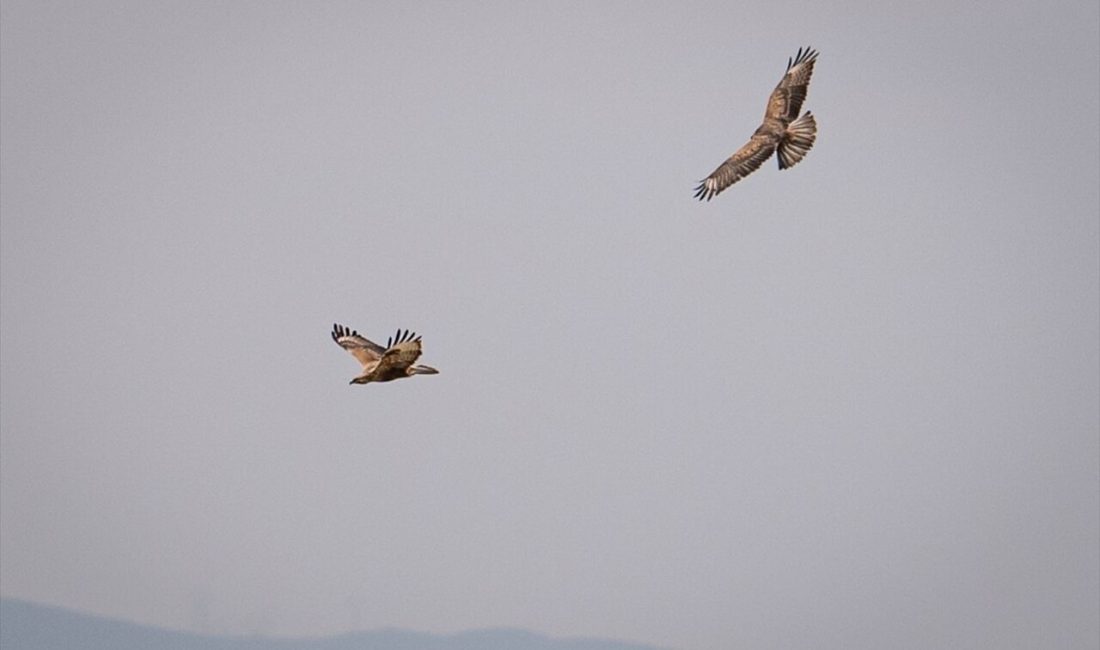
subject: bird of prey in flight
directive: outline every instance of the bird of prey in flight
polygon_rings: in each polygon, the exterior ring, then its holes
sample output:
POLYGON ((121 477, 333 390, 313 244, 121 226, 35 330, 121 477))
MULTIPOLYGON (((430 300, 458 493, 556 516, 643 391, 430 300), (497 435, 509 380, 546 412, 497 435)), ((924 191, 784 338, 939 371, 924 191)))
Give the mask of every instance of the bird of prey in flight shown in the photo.
POLYGON ((750 140, 696 187, 695 198, 708 201, 728 187, 757 169, 774 153, 778 153, 778 167, 782 170, 793 166, 803 159, 816 140, 817 126, 814 116, 808 111, 799 117, 818 54, 813 48, 800 48, 796 56, 788 61, 787 70, 769 98, 763 122, 752 136, 750 140))
POLYGON ((385 347, 377 344, 360 335, 355 331, 335 323, 331 335, 336 343, 354 356, 362 366, 362 373, 351 380, 349 384, 364 384, 372 382, 385 382, 420 374, 438 374, 438 369, 421 365, 413 365, 421 355, 421 338, 414 333, 398 330, 395 336, 389 338, 385 347))

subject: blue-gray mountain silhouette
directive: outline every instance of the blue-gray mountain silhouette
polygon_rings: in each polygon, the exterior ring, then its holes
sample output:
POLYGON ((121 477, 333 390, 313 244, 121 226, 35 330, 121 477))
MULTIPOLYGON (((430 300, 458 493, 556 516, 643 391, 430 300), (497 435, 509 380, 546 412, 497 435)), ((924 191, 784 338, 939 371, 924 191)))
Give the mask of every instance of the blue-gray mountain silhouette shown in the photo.
POLYGON ((519 629, 487 629, 448 635, 438 635, 393 629, 360 632, 328 637, 287 639, 253 636, 213 636, 174 631, 82 614, 66 609, 35 604, 21 600, 5 598, 0 600, 0 647, 4 650, 478 650, 658 650, 655 646, 589 638, 554 638, 519 629))

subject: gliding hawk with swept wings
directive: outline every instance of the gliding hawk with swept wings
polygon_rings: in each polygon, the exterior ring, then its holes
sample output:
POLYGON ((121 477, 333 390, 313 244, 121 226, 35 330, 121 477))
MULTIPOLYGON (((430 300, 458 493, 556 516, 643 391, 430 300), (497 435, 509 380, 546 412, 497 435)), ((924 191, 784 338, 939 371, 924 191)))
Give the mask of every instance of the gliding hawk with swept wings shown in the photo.
POLYGON ((429 366, 413 365, 421 354, 421 338, 414 333, 398 330, 395 336, 390 337, 385 347, 374 343, 350 329, 338 324, 334 324, 331 336, 336 343, 354 356, 363 367, 362 373, 351 380, 349 384, 364 384, 372 382, 385 382, 420 374, 437 374, 438 370, 429 366))
POLYGON ((778 167, 782 170, 797 164, 812 147, 816 139, 817 125, 813 115, 808 111, 799 118, 798 115, 806 95, 818 53, 811 48, 800 49, 793 60, 789 59, 786 73, 770 96, 763 122, 753 135, 750 140, 696 187, 695 198, 709 200, 737 181, 759 168, 774 152, 778 154, 778 167))

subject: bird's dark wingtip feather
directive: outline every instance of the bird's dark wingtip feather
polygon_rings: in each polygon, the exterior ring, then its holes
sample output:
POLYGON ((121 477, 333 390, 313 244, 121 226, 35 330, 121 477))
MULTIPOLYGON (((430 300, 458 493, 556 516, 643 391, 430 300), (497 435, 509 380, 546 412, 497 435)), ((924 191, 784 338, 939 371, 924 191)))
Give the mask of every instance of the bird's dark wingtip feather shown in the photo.
POLYGON ((807 46, 805 47, 800 47, 796 55, 793 59, 789 58, 787 69, 788 72, 794 67, 800 64, 815 60, 819 54, 813 47, 807 46))
POLYGON ((693 197, 701 201, 710 201, 711 199, 717 192, 709 189, 704 181, 694 189, 697 189, 693 197))

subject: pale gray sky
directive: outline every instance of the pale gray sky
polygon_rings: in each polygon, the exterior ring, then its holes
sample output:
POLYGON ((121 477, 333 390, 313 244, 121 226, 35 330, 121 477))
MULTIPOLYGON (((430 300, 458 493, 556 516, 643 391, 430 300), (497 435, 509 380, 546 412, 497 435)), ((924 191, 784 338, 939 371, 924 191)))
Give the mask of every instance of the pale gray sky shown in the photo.
POLYGON ((1089 648, 1100 638, 1100 9, 1095 2, 659 3, 55 2, 4 0, 1 13, 0 350, 0 591, 5 595, 188 630, 302 635, 397 625, 436 633, 507 624, 554 634, 610 636, 693 650, 740 648, 1089 648), (818 143, 799 167, 779 173, 774 161, 706 205, 692 199, 693 186, 750 136, 790 55, 806 44, 822 52, 806 103, 821 125, 818 143), (400 326, 424 335, 426 362, 442 374, 385 385, 348 386, 359 367, 327 337, 335 320, 382 339, 400 326))

